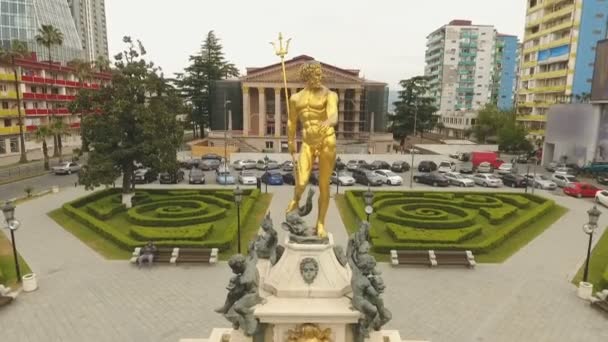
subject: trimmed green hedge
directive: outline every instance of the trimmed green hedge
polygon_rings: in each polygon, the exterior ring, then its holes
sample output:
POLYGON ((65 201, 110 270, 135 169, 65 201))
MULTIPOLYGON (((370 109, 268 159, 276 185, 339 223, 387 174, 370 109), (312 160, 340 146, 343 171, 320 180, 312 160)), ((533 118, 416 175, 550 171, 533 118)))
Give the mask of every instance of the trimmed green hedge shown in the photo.
POLYGON ((466 211, 457 207, 443 204, 429 203, 418 203, 412 204, 404 205, 397 209, 397 213, 384 208, 375 213, 377 218, 389 223, 396 223, 417 228, 436 229, 462 228, 473 224, 476 213, 466 211), (450 219, 438 220, 432 219, 401 217, 399 211, 405 209, 403 208, 412 209, 428 208, 431 209, 441 210, 459 217, 450 219))
POLYGON ((504 206, 499 208, 479 208, 479 212, 481 215, 489 220, 491 224, 499 224, 512 216, 517 213, 517 208, 510 206, 504 206))
POLYGON ((528 199, 519 195, 503 194, 497 194, 496 197, 503 201, 503 202, 514 206, 520 209, 524 209, 529 207, 531 203, 532 202, 528 199))
POLYGON ((204 225, 200 225, 196 227, 184 228, 156 228, 136 227, 132 227, 129 232, 131 236, 137 240, 157 241, 162 240, 186 240, 201 241, 210 233, 213 228, 213 224, 206 224, 204 225))
POLYGON ((599 282, 599 288, 598 290, 608 289, 608 264, 607 266, 603 273, 599 282))
POLYGON ((176 218, 201 215, 206 212, 208 207, 207 204, 200 202, 180 202, 176 203, 172 203, 173 205, 166 207, 161 207, 154 210, 155 215, 160 218, 176 218))
POLYGON ((481 234, 482 228, 480 225, 475 225, 467 228, 443 230, 434 230, 420 229, 400 226, 392 223, 387 223, 386 226, 387 232, 396 240, 400 242, 415 242, 438 243, 457 243, 481 234))
POLYGON ((145 213, 154 212, 155 209, 175 205, 185 206, 190 205, 194 201, 172 200, 168 200, 166 201, 158 201, 134 207, 127 211, 127 216, 130 222, 138 225, 158 227, 167 226, 183 226, 211 222, 223 218, 226 214, 226 209, 220 209, 206 213, 203 210, 203 214, 197 216, 183 217, 159 217, 149 216, 145 213))

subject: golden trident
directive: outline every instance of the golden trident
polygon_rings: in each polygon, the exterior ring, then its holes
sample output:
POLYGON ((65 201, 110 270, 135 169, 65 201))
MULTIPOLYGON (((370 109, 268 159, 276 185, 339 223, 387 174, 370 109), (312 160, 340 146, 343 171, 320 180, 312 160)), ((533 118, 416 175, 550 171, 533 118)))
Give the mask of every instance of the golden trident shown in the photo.
MULTIPOLYGON (((283 44, 283 37, 282 33, 279 33, 279 45, 277 49, 275 42, 270 42, 274 49, 277 56, 280 57, 283 77, 285 96, 287 103, 287 107, 286 105, 287 111, 288 119, 289 121, 290 115, 289 96, 287 87, 287 83, 285 63, 285 57, 288 53, 289 45, 291 38, 287 39, 284 47, 283 44)), ((298 167, 295 158, 291 157, 293 158, 294 168, 297 172, 298 167)), ((277 129, 276 125, 274 129, 277 129)))

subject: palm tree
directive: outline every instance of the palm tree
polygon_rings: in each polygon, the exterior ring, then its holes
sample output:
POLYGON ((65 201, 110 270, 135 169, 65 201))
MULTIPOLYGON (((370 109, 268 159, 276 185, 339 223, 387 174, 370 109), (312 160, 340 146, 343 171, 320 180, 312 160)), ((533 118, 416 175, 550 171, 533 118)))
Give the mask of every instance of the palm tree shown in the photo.
POLYGON ((109 70, 110 61, 104 56, 103 55, 99 55, 93 63, 98 72, 103 72, 109 70))
POLYGON ((35 134, 36 139, 38 142, 42 142, 42 148, 44 159, 44 167, 45 171, 50 169, 49 164, 49 160, 47 143, 46 141, 47 137, 48 137, 52 136, 52 132, 48 125, 38 126, 36 133, 35 134))
MULTIPOLYGON (((61 137, 66 134, 68 133, 69 128, 63 120, 55 120, 55 121, 51 123, 50 127, 51 133, 55 136, 59 138, 58 140, 60 141, 61 137)), ((63 146, 59 145, 57 151, 58 149, 58 153, 59 161, 61 162, 63 161, 62 152, 62 147, 63 146)))
POLYGON ((27 46, 25 42, 17 40, 13 40, 8 50, 0 49, 0 59, 2 62, 10 64, 14 75, 14 85, 16 93, 17 106, 20 141, 20 148, 21 154, 19 163, 27 163, 26 149, 25 146, 23 126, 22 109, 20 94, 20 69, 18 72, 18 67, 15 60, 18 58, 22 58, 26 56, 28 52, 27 46))
MULTIPOLYGON (((47 48, 48 55, 49 61, 49 73, 52 69, 52 55, 51 50, 54 45, 61 46, 63 43, 63 34, 59 29, 52 25, 43 25, 38 29, 38 33, 35 37, 37 43, 42 45, 47 48)), ((58 156, 60 152, 58 152, 61 147, 61 136, 54 136, 54 149, 53 156, 58 156)), ((54 103, 51 106, 51 115, 53 119, 55 118, 54 111, 54 103)), ((54 73, 54 78, 56 78, 56 74, 54 73)))
POLYGON ((81 59, 75 59, 67 63, 68 66, 73 68, 78 79, 80 83, 82 83, 90 77, 92 72, 92 66, 90 62, 85 61, 81 59))

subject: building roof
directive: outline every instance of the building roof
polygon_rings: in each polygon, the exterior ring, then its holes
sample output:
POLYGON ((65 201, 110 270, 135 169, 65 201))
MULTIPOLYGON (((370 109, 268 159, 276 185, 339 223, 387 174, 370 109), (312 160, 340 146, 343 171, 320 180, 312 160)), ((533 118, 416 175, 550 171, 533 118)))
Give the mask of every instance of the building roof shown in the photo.
MULTIPOLYGON (((335 66, 321 62, 319 62, 323 67, 344 73, 350 74, 354 76, 359 77, 360 70, 356 69, 345 69, 339 68, 335 66)), ((247 67, 246 70, 248 76, 252 74, 269 70, 281 65, 280 62, 263 67, 247 67)), ((316 61, 313 57, 305 55, 300 55, 285 61, 285 65, 287 66, 291 64, 296 64, 303 61, 316 61)))

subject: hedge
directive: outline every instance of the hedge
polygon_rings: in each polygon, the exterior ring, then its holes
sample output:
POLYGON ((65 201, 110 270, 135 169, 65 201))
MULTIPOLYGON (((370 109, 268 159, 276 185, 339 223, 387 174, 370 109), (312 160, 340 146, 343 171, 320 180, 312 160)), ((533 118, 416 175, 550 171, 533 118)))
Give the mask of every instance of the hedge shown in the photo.
POLYGON ((177 202, 172 202, 172 205, 167 207, 162 207, 154 209, 154 213, 157 217, 162 218, 180 218, 196 216, 203 215, 207 211, 208 205, 202 202, 194 201, 181 201, 177 202))
POLYGON ((93 215, 98 218, 102 220, 106 220, 110 218, 114 215, 126 210, 125 206, 121 204, 110 203, 103 205, 99 205, 102 204, 98 202, 94 202, 86 205, 86 210, 93 215))
POLYGON ((517 208, 510 206, 505 206, 498 208, 479 208, 480 215, 488 219, 491 224, 499 224, 512 216, 517 212, 517 208))
POLYGON ((520 209, 524 209, 530 206, 530 200, 524 197, 517 195, 497 194, 496 197, 503 201, 503 202, 514 206, 520 209))
POLYGON ((598 290, 608 289, 608 264, 602 275, 599 281, 599 285, 598 283, 599 288, 598 290))
POLYGON ((419 229, 408 227, 399 226, 391 223, 386 223, 386 231, 396 240, 400 242, 414 242, 437 243, 457 243, 471 238, 480 234, 483 231, 481 225, 475 225, 467 228, 443 230, 439 231, 435 230, 419 229))
POLYGON ((129 234, 137 240, 157 241, 160 240, 186 240, 201 241, 210 233, 213 228, 213 224, 206 224, 188 228, 157 228, 135 227, 131 227, 129 234))
POLYGON ((147 226, 183 226, 211 222, 223 218, 226 214, 226 209, 222 208, 196 216, 184 217, 158 217, 148 216, 143 213, 152 211, 158 208, 174 205, 185 205, 192 202, 180 200, 166 200, 164 201, 159 201, 134 207, 127 211, 127 216, 130 222, 138 225, 147 226))

